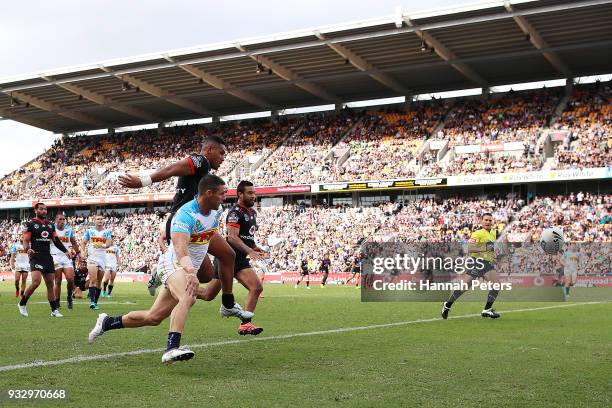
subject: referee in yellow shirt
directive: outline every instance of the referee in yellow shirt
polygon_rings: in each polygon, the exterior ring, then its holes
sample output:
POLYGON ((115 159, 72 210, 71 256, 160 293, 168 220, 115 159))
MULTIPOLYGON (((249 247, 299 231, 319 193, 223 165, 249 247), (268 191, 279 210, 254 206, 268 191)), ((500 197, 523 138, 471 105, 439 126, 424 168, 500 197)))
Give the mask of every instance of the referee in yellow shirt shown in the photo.
MULTIPOLYGON (((473 280, 484 278, 488 281, 494 283, 498 283, 499 281, 494 269, 495 256, 494 249, 494 245, 498 236, 497 229, 493 229, 493 218, 491 213, 484 213, 481 219, 481 228, 474 231, 471 235, 468 245, 468 252, 471 258, 480 258, 482 267, 476 267, 468 271, 461 279, 468 284, 473 280)), ((501 315, 493 310, 492 306, 498 295, 499 291, 491 289, 488 294, 487 302, 481 314, 482 317, 499 318, 501 315)), ((442 312, 442 318, 447 319, 451 306, 465 291, 455 290, 451 295, 447 301, 443 303, 442 312)))

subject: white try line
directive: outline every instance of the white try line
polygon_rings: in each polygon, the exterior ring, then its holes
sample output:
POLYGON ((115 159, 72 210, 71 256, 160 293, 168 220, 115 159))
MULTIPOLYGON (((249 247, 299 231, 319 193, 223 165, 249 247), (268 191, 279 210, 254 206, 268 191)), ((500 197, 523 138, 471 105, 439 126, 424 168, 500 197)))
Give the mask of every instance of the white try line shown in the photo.
MULTIPOLYGON (((126 305, 133 305, 137 304, 137 302, 129 301, 104 301, 106 302, 101 302, 98 304, 102 306, 105 305, 115 304, 126 305)), ((34 302, 28 302, 28 305, 33 304, 48 304, 48 301, 38 301, 34 302)), ((84 301, 80 301, 76 302, 72 302, 76 305, 89 305, 89 302, 84 301)), ((15 306, 18 304, 16 303, 0 303, 0 306, 15 306)))
MULTIPOLYGON (((262 337, 255 337, 247 340, 243 339, 219 341, 219 342, 204 343, 184 346, 191 349, 202 348, 267 341, 281 340, 290 338, 305 337, 365 330, 370 330, 401 326, 420 323, 426 323, 444 320, 440 317, 435 318, 414 320, 365 326, 349 327, 318 331, 297 333, 282 335, 262 337)), ((14 371, 21 369, 60 365, 99 360, 106 360, 121 357, 163 352, 166 349, 160 348, 158 349, 143 349, 125 352, 84 356, 77 356, 65 359, 44 361, 36 361, 14 365, 0 366, 0 372, 14 371)), ((518 309, 505 311, 504 313, 528 312, 563 308, 606 303, 605 301, 593 302, 573 303, 532 308, 518 309)), ((475 317, 479 317, 480 313, 469 314, 451 317, 449 319, 458 319, 475 317)))

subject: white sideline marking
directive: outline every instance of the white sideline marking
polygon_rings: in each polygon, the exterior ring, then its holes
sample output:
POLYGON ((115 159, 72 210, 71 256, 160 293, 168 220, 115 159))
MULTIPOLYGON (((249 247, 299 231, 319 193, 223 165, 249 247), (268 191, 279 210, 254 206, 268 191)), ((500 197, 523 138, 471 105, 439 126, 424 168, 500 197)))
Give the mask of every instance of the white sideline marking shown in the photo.
MULTIPOLYGON (((122 301, 124 302, 118 301, 106 301, 104 302, 100 302, 99 305, 119 304, 132 305, 137 304, 137 302, 127 301, 122 301)), ((28 305, 33 304, 48 304, 48 301, 38 301, 34 302, 28 302, 28 305)), ((81 305, 89 305, 89 302, 81 301, 76 302, 76 301, 72 303, 75 305, 83 304, 81 305)), ((0 303, 0 306, 13 306, 17 305, 17 303, 0 303)))
MULTIPOLYGON (((216 342, 191 345, 184 346, 191 349, 200 348, 207 348, 219 346, 285 339, 356 331, 376 329, 439 321, 444 320, 440 317, 433 318, 373 325, 341 328, 318 331, 297 333, 282 335, 262 337, 256 337, 246 340, 247 339, 228 340, 216 342)), ((4 366, 0 366, 0 372, 4 372, 13 371, 21 369, 77 363, 89 361, 113 359, 112 358, 164 352, 163 348, 157 349, 143 349, 125 352, 84 356, 77 356, 65 359, 58 360, 40 361, 4 366)), ((587 305, 608 303, 604 301, 595 302, 573 303, 533 308, 516 309, 504 311, 505 314, 511 313, 537 311, 587 305)), ((449 320, 467 318, 480 316, 480 313, 471 314, 449 317, 449 320)))

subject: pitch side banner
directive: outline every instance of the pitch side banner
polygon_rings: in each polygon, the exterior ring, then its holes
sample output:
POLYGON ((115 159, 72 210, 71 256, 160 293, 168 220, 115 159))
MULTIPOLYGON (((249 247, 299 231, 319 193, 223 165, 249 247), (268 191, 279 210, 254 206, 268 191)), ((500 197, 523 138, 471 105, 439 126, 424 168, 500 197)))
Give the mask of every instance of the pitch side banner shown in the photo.
POLYGON ((447 178, 440 178, 405 179, 384 181, 356 182, 346 182, 326 184, 319 185, 318 192, 335 192, 358 191, 376 190, 399 189, 424 188, 429 187, 438 187, 447 185, 447 178))
POLYGON ((496 184, 515 183, 534 182, 557 181, 561 181, 583 179, 593 179, 608 178, 612 177, 612 168, 601 167, 603 168, 572 169, 523 172, 472 175, 448 176, 448 186, 469 185, 496 184))

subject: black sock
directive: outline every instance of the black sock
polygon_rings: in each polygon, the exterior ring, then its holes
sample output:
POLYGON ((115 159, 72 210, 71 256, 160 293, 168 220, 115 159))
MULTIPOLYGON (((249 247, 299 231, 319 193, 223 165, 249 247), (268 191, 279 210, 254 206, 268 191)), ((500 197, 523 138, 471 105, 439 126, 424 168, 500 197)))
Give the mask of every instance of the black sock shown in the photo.
POLYGON ((95 290, 96 288, 92 286, 90 286, 88 290, 88 296, 91 302, 94 303, 95 303, 95 295, 96 291, 95 290))
POLYGON ((122 316, 112 317, 109 316, 104 319, 103 324, 102 326, 104 331, 110 331, 108 330, 119 329, 124 328, 122 321, 122 316))
POLYGON ((107 291, 108 282, 104 282, 103 285, 103 290, 106 291, 107 291))
POLYGON ((245 324, 251 322, 251 318, 243 318, 241 317, 240 319, 242 324, 245 324))
POLYGON ((19 282, 17 281, 15 281, 15 287, 17 292, 19 292, 19 282))
POLYGON ((308 288, 309 286, 309 281, 310 280, 306 281, 306 284, 308 288))
POLYGON ((488 294, 486 306, 485 304, 485 310, 490 309, 495 301, 498 295, 499 291, 497 290, 490 290, 488 294))
POLYGON ((464 293, 464 291, 456 290, 451 294, 451 295, 446 303, 446 305, 449 309, 455 301, 464 293))
POLYGON ((29 296, 27 296, 23 295, 19 303, 20 306, 26 306, 27 303, 29 299, 29 296))
POLYGON ((73 290, 69 289, 67 291, 67 299, 72 299, 73 294, 73 290))
POLYGON ((222 294, 222 303, 225 308, 229 309, 233 308, 235 303, 234 296, 234 295, 230 293, 231 294, 222 294))
POLYGON ((180 346, 181 333, 175 332, 169 332, 168 336, 168 340, 167 344, 166 351, 177 348, 180 346))
POLYGON ((24 296, 24 290, 22 290, 21 292, 20 290, 20 295, 23 296, 24 296))
POLYGON ((101 288, 94 288, 96 289, 95 298, 95 303, 97 304, 101 294, 101 288))
POLYGON ((61 308, 60 307, 60 299, 58 298, 54 300, 56 308, 57 309, 61 308))
POLYGON ((111 294, 114 287, 114 285, 108 285, 108 295, 110 295, 111 294))
POLYGON ((49 301, 50 307, 52 311, 56 310, 56 304, 54 299, 53 301, 49 301))

